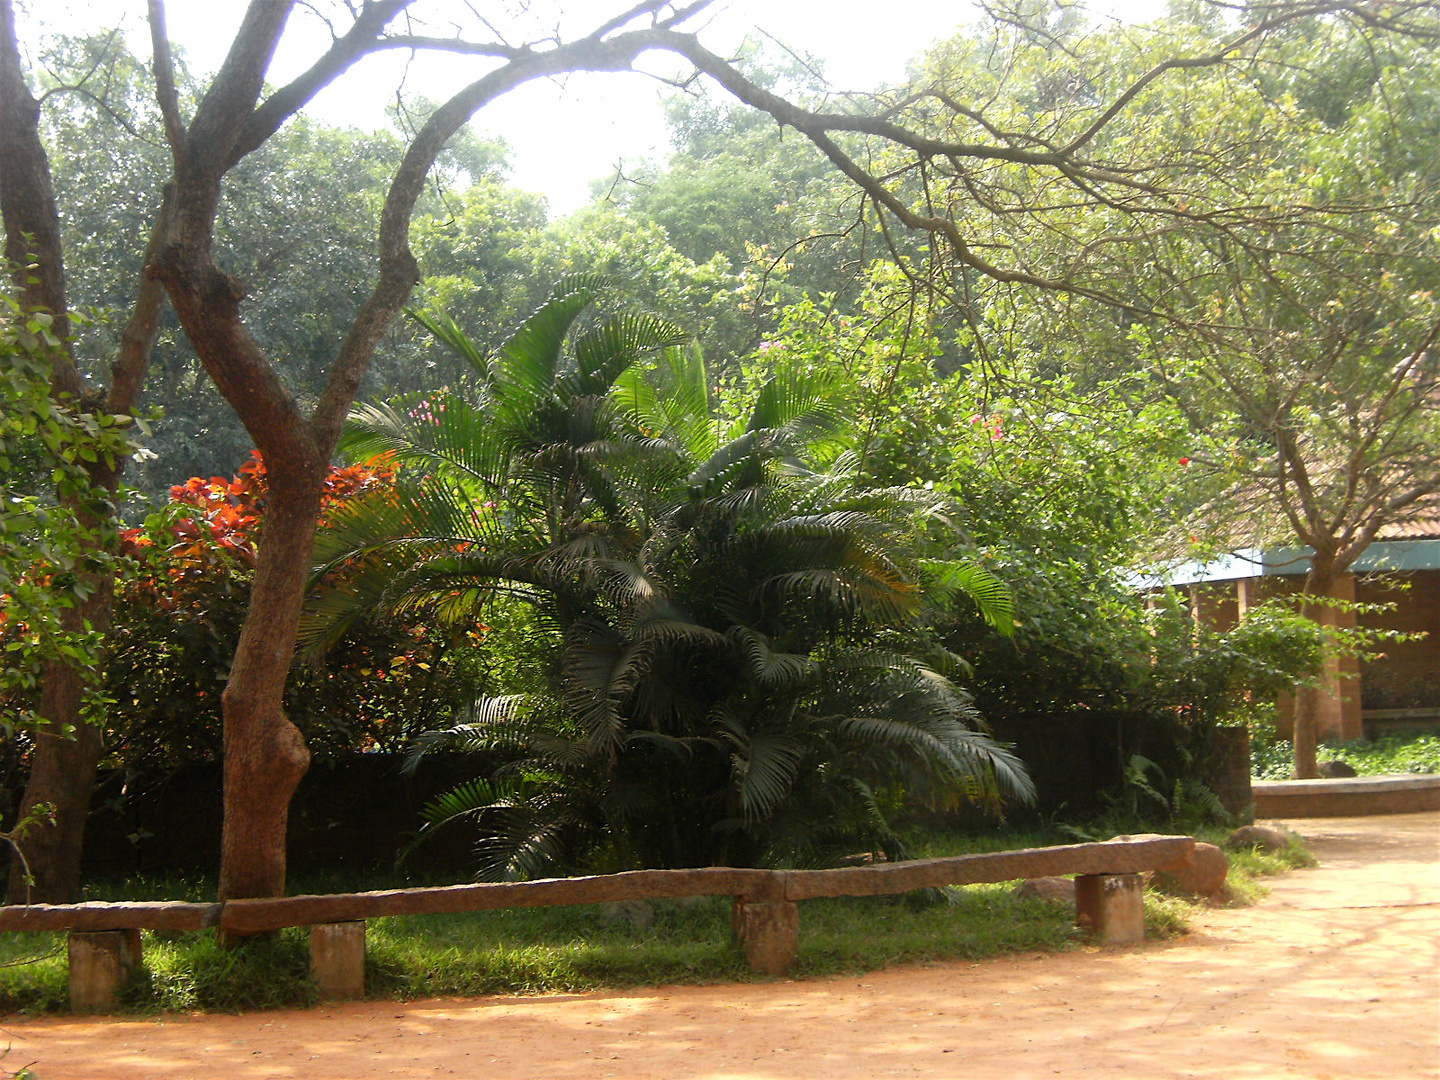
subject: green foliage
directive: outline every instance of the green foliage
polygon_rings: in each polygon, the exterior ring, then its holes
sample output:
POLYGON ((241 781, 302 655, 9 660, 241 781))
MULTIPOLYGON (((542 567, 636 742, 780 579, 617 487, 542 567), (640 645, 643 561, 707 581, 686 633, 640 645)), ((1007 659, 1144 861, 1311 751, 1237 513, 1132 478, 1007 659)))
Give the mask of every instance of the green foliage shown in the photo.
POLYGON ((1408 733, 1398 732, 1380 736, 1373 740, 1337 745, 1332 748, 1336 755, 1349 763, 1362 775, 1409 773, 1431 774, 1440 773, 1440 736, 1431 731, 1408 733))
POLYGON ((131 450, 129 434, 135 425, 131 417, 108 415, 86 402, 57 399, 51 392, 48 350, 59 348, 48 313, 19 311, 8 297, 0 308, 0 651, 0 738, 9 741, 43 723, 33 710, 43 668, 50 661, 92 674, 99 660, 100 637, 74 617, 76 606, 94 592, 97 576, 110 564, 113 529, 108 492, 92 478, 91 466, 109 467, 131 450))
POLYGON ((956 626, 950 645, 976 659, 975 691, 986 714, 997 720, 1011 713, 1067 713, 1078 709, 1147 714, 1159 725, 1229 723, 1245 711, 1248 700, 1272 698, 1318 669, 1321 645, 1319 630, 1281 603, 1256 606, 1239 625, 1223 632, 1196 624, 1188 605, 1171 593, 1151 594, 1135 576, 1116 568, 1141 561, 1149 532, 1183 506, 1189 468, 1173 411, 1137 400, 1129 383, 1103 385, 1085 395, 1065 379, 1030 383, 1026 395, 996 395, 982 382, 955 380, 933 396, 946 404, 935 412, 953 416, 945 482, 960 504, 963 526, 986 556, 986 564, 1016 590, 1017 626, 1013 642, 978 633, 973 625, 956 626))
POLYGON ((202 1011, 234 1013, 264 1009, 304 1007, 318 1003, 319 993, 310 976, 308 932, 305 928, 293 928, 247 942, 243 948, 225 947, 213 931, 157 936, 145 942, 145 969, 122 991, 121 1004, 131 1010, 174 1013, 202 1011))
MULTIPOLYGON (((219 759, 222 741, 221 697, 249 598, 257 543, 263 542, 267 474, 257 454, 233 479, 196 477, 172 489, 170 505, 123 534, 131 565, 118 594, 104 680, 111 702, 106 718, 113 761, 133 773, 163 773, 188 763, 219 759)), ((463 662, 466 642, 483 637, 489 627, 473 624, 440 630, 415 623, 360 621, 325 656, 297 662, 286 687, 285 708, 318 757, 357 751, 400 751, 419 730, 449 722, 459 686, 472 693, 478 675, 463 662)), ((391 490, 390 469, 333 469, 326 482, 323 507, 327 510, 365 490, 391 490)))
POLYGON ((331 564, 352 570, 317 597, 315 631, 335 633, 353 615, 375 608, 469 618, 496 594, 524 597, 552 629, 545 643, 552 667, 546 693, 481 700, 470 721, 423 744, 506 752, 515 760, 502 775, 470 785, 432 809, 431 829, 459 819, 482 825, 487 876, 530 876, 553 867, 604 869, 651 865, 818 864, 861 847, 898 850, 883 807, 888 786, 937 803, 972 802, 991 807, 1029 790, 1019 763, 980 732, 966 696, 945 677, 961 665, 924 634, 925 581, 940 595, 965 590, 995 622, 1009 623, 1008 596, 987 573, 916 560, 910 541, 942 508, 931 494, 859 484, 853 458, 841 453, 843 425, 821 373, 801 366, 776 368, 728 417, 716 412, 699 359, 678 350, 675 328, 650 317, 606 314, 583 320, 601 283, 570 280, 498 351, 484 356, 445 319, 423 315, 429 328, 473 363, 482 385, 474 401, 441 394, 357 410, 348 450, 392 454, 403 465, 398 499, 356 501, 320 542, 331 564), (648 370, 640 362, 659 350, 659 364, 648 370))
MULTIPOLYGON (((420 217, 415 226, 415 245, 425 276, 421 289, 429 307, 452 313, 469 339, 492 342, 506 337, 545 299, 551 282, 570 275, 601 274, 618 283, 633 301, 670 313, 670 318, 708 351, 724 355, 734 342, 750 340, 748 321, 737 300, 742 281, 718 255, 694 260, 676 248, 660 224, 611 204, 595 204, 555 222, 548 222, 540 199, 491 180, 451 197, 446 213, 420 217)), ((445 386, 464 389, 472 376, 450 350, 425 342, 410 346, 420 361, 387 373, 383 385, 388 393, 445 386)))
MULTIPOLYGON (((1355 769, 1359 776, 1440 773, 1440 736, 1431 731, 1417 731, 1387 733, 1374 739, 1322 744, 1318 755, 1320 760, 1341 760, 1355 769)), ((1252 773, 1256 779, 1269 780, 1290 779, 1294 773, 1287 740, 1276 738, 1272 730, 1268 738, 1262 733, 1252 739, 1252 773)))
POLYGON ((1004 635, 973 620, 941 618, 933 624, 951 651, 972 661, 969 687, 993 731, 1022 743, 1048 809, 1068 801, 1070 813, 1125 806, 1132 815, 1205 820, 1214 815, 1215 799, 1204 786, 1212 727, 1246 719, 1254 705, 1314 673, 1321 640, 1313 624, 1277 605, 1255 610, 1255 618, 1227 633, 1197 628, 1188 608, 1175 597, 1153 596, 1123 566, 1143 565, 1164 549, 1155 534, 1186 528, 1192 506, 1215 491, 1192 467, 1193 439, 1186 420, 1170 403, 1153 401, 1141 378, 1084 379, 1061 372, 1069 353, 1064 344, 994 327, 946 329, 947 311, 893 269, 877 269, 854 318, 809 301, 786 310, 779 331, 748 364, 757 375, 787 363, 809 370, 844 370, 841 398, 863 418, 866 473, 882 482, 923 484, 948 497, 947 518, 958 526, 986 571, 1007 583, 1014 596, 1014 614, 1004 635), (1073 790, 1074 763, 1059 747, 1076 738, 1101 742, 1085 752, 1097 765, 1088 791, 1073 790))
MULTIPOLYGON (((806 298, 845 296, 863 277, 868 242, 881 247, 862 217, 854 192, 812 144, 757 111, 712 94, 703 85, 674 96, 666 105, 674 153, 664 162, 642 167, 630 182, 615 185, 604 192, 633 220, 657 223, 676 251, 698 265, 718 265, 730 274, 743 309, 696 338, 708 356, 720 361, 744 355, 774 332, 777 313, 806 298)), ((750 78, 800 101, 820 102, 814 71, 790 57, 775 58, 758 51, 744 60, 750 78)))
MULTIPOLYGON (((1341 15, 1299 20, 1255 43, 1255 63, 1197 68, 1181 79, 1156 78, 1102 127, 1089 131, 1098 109, 1165 55, 1204 54, 1234 31, 1229 25, 1175 11, 1154 30, 1084 28, 1078 20, 1027 32, 1040 13, 1002 25, 992 40, 967 35, 934 50, 925 81, 959 101, 987 101, 986 122, 1053 146, 1086 132, 1086 158, 1105 162, 1126 189, 1060 194, 1069 181, 1032 164, 1004 165, 935 182, 927 196, 950 210, 975 248, 1003 251, 1035 278, 1066 282, 1067 289, 1007 288, 967 279, 976 349, 1065 367, 1081 388, 1124 375, 1139 393, 1168 403, 1190 467, 1183 508, 1202 527, 1156 522, 1177 555, 1193 536, 1222 548, 1288 542, 1315 548, 1318 592, 1361 553, 1377 527, 1402 517, 1440 485, 1435 456, 1433 329, 1436 324, 1435 224, 1440 217, 1439 131, 1429 104, 1439 83, 1432 49, 1405 35, 1373 34, 1341 15)), ((936 95, 915 94, 912 121, 958 139, 981 135, 975 113, 941 104, 936 95)))
MULTIPOLYGON (((373 220, 404 144, 392 133, 332 128, 298 116, 230 172, 216 223, 216 249, 221 265, 245 284, 247 326, 296 396, 318 394, 323 375, 365 294, 375 263, 373 220)), ((55 38, 43 44, 41 132, 64 208, 60 219, 72 301, 81 310, 124 312, 132 304, 148 235, 171 163, 146 63, 128 52, 124 34, 55 38)), ((174 318, 163 316, 143 392, 146 409, 161 413, 129 471, 133 485, 161 501, 170 486, 190 476, 230 475, 243 465, 254 443, 213 385, 174 318)), ((91 376, 103 377, 103 359, 117 354, 123 322, 95 316, 82 329, 77 354, 90 358, 91 376)), ((477 145, 449 158, 435 179, 440 183, 460 172, 488 180, 486 149, 477 145)), ((193 116, 198 84, 181 60, 177 79, 182 111, 193 116)), ((370 374, 376 386, 405 375, 409 356, 396 347, 393 368, 381 361, 370 374)))
POLYGON ((68 1006, 68 966, 64 934, 7 932, 0 935, 0 1009, 6 1013, 29 1012, 60 1012, 68 1006))

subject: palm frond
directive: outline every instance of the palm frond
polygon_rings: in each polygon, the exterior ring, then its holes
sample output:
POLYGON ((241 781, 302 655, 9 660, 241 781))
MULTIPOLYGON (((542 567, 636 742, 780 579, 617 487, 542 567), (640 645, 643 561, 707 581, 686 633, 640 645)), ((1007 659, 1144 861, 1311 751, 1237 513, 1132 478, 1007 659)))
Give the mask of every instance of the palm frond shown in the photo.
POLYGON ((820 566, 770 575, 753 587, 752 596, 759 602, 808 604, 817 603, 848 616, 879 624, 902 622, 914 616, 920 609, 918 590, 902 577, 878 567, 859 572, 820 566))
POLYGON ((413 741, 406 754, 404 769, 413 773, 425 756, 436 753, 480 753, 498 750, 521 750, 529 748, 537 739, 547 736, 554 730, 559 705, 553 698, 544 695, 523 694, 515 695, 484 696, 472 703, 464 720, 447 728, 423 732, 413 741))
POLYGON ((751 823, 764 819, 783 803, 793 786, 805 755, 805 745, 790 731, 763 731, 751 735, 736 746, 732 758, 732 770, 737 798, 744 821, 751 823))
POLYGON ((763 430, 784 431, 799 442, 811 442, 834 434, 843 429, 846 423, 836 404, 832 380, 814 372, 801 370, 795 367, 784 367, 777 371, 761 387, 745 427, 746 431, 757 432, 763 430))
POLYGON ((772 691, 797 687, 810 678, 816 670, 816 663, 807 655, 775 651, 765 636, 748 626, 738 625, 731 627, 725 636, 736 644, 748 661, 750 675, 759 686, 772 691))
POLYGON ((577 336, 575 342, 576 370, 558 381, 557 390, 561 398, 608 394, 625 371, 637 362, 644 353, 682 344, 687 335, 677 326, 654 315, 624 313, 603 318, 577 336))
POLYGON ((566 644, 563 673, 565 701, 570 714, 582 730, 585 743, 593 753, 613 759, 624 742, 629 725, 623 710, 623 699, 631 692, 648 667, 651 652, 645 644, 632 642, 602 622, 591 619, 579 622, 572 629, 566 644))
POLYGON ((595 275, 578 275, 562 280, 545 303, 527 318, 490 360, 490 373, 495 395, 522 407, 552 396, 561 370, 564 340, 576 320, 606 286, 605 279, 595 275))
POLYGON ((662 350, 652 371, 647 372, 636 366, 627 371, 617 382, 616 399, 640 430, 671 441, 690 462, 700 462, 712 455, 719 445, 719 425, 713 411, 707 372, 699 347, 686 348, 670 347, 662 350))
POLYGON ((1008 637, 1015 633, 1015 608, 1013 594, 1006 584, 983 566, 969 561, 929 562, 921 564, 926 572, 928 590, 934 602, 947 606, 962 597, 973 603, 984 620, 1000 633, 1008 637))
POLYGON ((406 307, 405 314, 420 325, 439 341, 465 360, 483 377, 488 375, 487 359, 481 350, 450 315, 436 308, 424 308, 406 307))
POLYGON ((504 474, 505 448, 489 416, 455 395, 407 395, 392 403, 358 404, 353 407, 338 449, 353 460, 367 460, 382 456, 414 475, 442 473, 455 483, 463 476, 471 479, 492 498, 499 489, 504 474))

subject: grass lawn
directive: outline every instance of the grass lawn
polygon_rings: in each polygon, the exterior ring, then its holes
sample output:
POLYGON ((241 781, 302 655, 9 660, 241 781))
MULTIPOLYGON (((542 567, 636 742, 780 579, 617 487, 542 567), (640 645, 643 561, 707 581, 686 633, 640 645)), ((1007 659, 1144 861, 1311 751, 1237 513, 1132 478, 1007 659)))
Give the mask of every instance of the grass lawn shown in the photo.
MULTIPOLYGON (((674 983, 706 983, 755 980, 729 939, 730 898, 717 897, 690 901, 657 901, 649 924, 638 925, 603 907, 539 908, 370 920, 367 933, 367 987, 373 999, 542 993, 674 983)), ((903 962, 981 958, 1007 953, 1070 948, 1085 944, 1089 937, 1075 929, 1070 905, 1014 897, 1012 885, 981 885, 897 896, 815 900, 802 903, 799 976, 855 973, 903 962)), ((124 1007, 130 1011, 235 1011, 311 1004, 316 992, 308 977, 308 942, 305 930, 296 928, 238 950, 221 950, 212 933, 145 935, 145 970, 126 991, 124 1007)), ((58 934, 0 934, 0 1013, 58 1011, 67 1008, 65 938, 58 934)), ((151 879, 96 886, 91 899, 207 899, 214 883, 195 880, 151 879)), ((931 836, 916 854, 930 856, 1069 843, 1064 837, 1008 833, 979 838, 931 836)), ((1256 879, 1307 861, 1299 850, 1277 855, 1232 854, 1231 889, 1242 902, 1264 892, 1256 879)), ((1191 902, 1152 891, 1146 896, 1146 924, 1155 937, 1183 932, 1191 902)), ((395 881, 306 880, 300 876, 294 892, 333 892, 395 886, 395 881)))

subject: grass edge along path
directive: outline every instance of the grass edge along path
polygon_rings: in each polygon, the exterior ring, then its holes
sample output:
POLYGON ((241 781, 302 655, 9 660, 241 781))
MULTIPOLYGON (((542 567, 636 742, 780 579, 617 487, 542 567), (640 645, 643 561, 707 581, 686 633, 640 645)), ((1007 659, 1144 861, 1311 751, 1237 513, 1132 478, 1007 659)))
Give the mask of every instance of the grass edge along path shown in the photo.
MULTIPOLYGON (((764 977, 750 972, 730 940, 729 899, 716 897, 687 901, 657 901, 652 904, 530 909, 374 919, 367 932, 367 997, 378 999, 570 992, 677 983, 742 982, 764 977)), ((1088 945, 1089 937, 1074 926, 1072 905, 1017 897, 1010 883, 877 897, 805 901, 797 978, 870 971, 890 965, 1066 949, 1088 945)), ((213 932, 146 935, 144 970, 124 993, 123 1008, 132 1013, 256 1010, 314 1004, 305 932, 297 928, 238 950, 220 949, 213 932)), ((63 934, 5 934, 0 936, 0 1014, 58 1012, 69 1008, 63 934)), ((1259 878, 1313 862, 1298 845, 1276 855, 1231 851, 1230 903, 1252 903, 1265 893, 1259 878)), ((1195 901, 1150 889, 1144 902, 1150 937, 1183 934, 1195 901)), ((175 899, 175 882, 151 882, 116 887, 114 898, 139 890, 175 899)), ((186 883, 182 891, 196 894, 205 883, 186 883)))

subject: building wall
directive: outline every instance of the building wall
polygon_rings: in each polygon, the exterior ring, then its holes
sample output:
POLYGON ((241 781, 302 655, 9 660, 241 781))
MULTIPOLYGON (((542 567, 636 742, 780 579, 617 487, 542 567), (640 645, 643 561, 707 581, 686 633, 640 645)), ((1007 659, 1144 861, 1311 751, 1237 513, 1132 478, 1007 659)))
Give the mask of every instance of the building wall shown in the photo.
POLYGON ((1425 635, 1418 641, 1384 644, 1382 657, 1362 665, 1362 706, 1367 710, 1420 709, 1440 709, 1440 570, 1421 570, 1402 573, 1365 575, 1357 580, 1357 599, 1364 603, 1387 603, 1395 609, 1380 613, 1360 613, 1359 622, 1364 627, 1392 629, 1425 635))
MULTIPOLYGON (((1356 622, 1364 628, 1394 630, 1418 636, 1416 640, 1384 644, 1378 657, 1361 664, 1359 680, 1359 708, 1367 712, 1393 710, 1440 710, 1440 569, 1366 574, 1355 578, 1356 601, 1365 605, 1386 605, 1390 610, 1357 613, 1356 622)), ((1222 632, 1233 627, 1245 607, 1265 597, 1292 591, 1300 584, 1300 578, 1279 575, 1235 581, 1213 582, 1187 587, 1196 621, 1222 632)), ((1345 680, 1341 693, 1349 699, 1357 692, 1353 680, 1345 680)))

